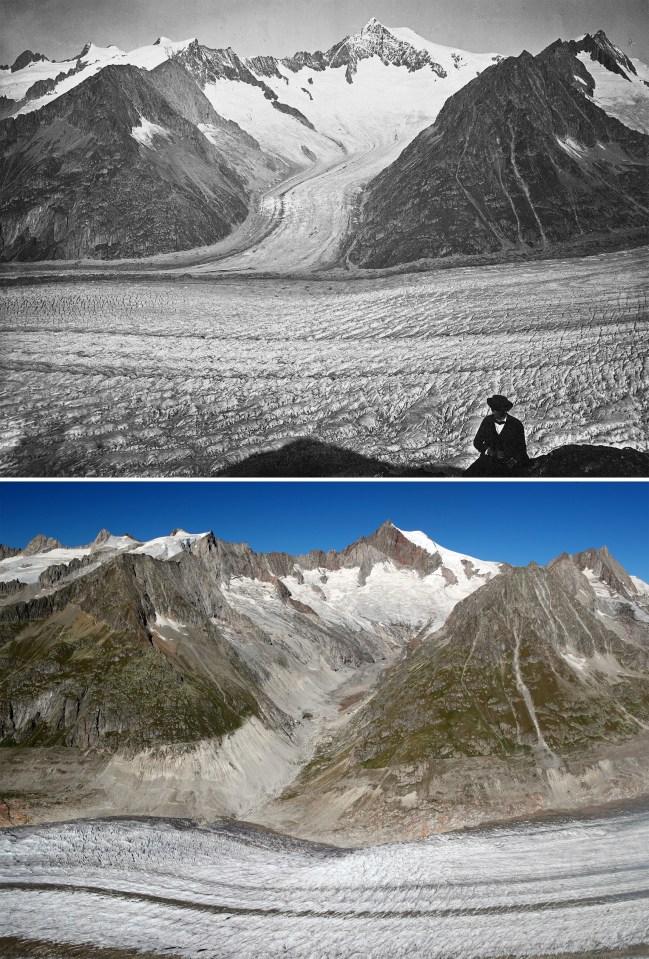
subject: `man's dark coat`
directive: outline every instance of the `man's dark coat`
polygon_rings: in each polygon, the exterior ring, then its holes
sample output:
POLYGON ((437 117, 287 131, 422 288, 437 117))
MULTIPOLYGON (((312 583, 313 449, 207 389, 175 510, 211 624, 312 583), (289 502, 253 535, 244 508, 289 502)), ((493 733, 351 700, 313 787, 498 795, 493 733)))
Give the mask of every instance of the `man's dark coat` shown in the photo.
POLYGON ((484 418, 475 437, 473 445, 481 454, 478 460, 472 464, 466 472, 467 475, 486 476, 500 475, 505 476, 514 475, 527 467, 529 461, 527 451, 523 424, 513 416, 507 415, 503 429, 498 433, 495 426, 495 416, 491 414, 484 418), (487 449, 494 453, 501 452, 504 456, 487 455, 487 449))

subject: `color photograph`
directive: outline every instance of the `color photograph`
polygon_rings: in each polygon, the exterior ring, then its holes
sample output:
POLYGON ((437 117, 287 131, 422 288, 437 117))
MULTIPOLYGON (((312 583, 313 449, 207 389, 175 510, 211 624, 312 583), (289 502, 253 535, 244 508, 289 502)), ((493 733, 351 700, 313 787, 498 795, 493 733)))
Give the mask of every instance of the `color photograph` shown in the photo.
POLYGON ((642 956, 647 945, 649 723, 649 491, 644 483, 448 483, 6 483, 2 525, 1 590, 0 795, 0 947, 3 956, 306 957, 642 956))
POLYGON ((105 0, 0 0, 0 841, 0 959, 649 959, 649 39, 646 0, 348 0, 105 0))

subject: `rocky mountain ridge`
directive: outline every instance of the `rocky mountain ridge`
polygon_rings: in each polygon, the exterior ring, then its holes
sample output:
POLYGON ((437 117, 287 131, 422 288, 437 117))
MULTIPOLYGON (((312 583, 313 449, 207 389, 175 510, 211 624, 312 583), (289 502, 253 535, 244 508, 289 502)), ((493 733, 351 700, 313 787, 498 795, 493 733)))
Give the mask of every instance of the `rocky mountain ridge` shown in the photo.
POLYGON ((421 104, 433 120, 443 89, 429 97, 438 81, 451 93, 476 67, 490 63, 492 57, 439 48, 453 73, 414 35, 414 45, 372 20, 357 35, 346 38, 327 52, 282 59, 265 56, 242 59, 231 49, 210 49, 193 40, 174 42, 163 39, 127 54, 117 48, 88 45, 75 60, 59 64, 26 62, 18 71, 0 72, 4 121, 0 121, 0 141, 7 158, 0 172, 8 185, 0 211, 0 257, 5 260, 139 257, 214 244, 232 232, 273 184, 300 172, 341 163, 398 116, 397 137, 413 137, 421 123, 421 104), (154 85, 174 112, 174 123, 164 123, 159 107, 139 112, 142 123, 133 118, 131 86, 154 85), (377 89, 375 69, 394 71, 378 85, 391 87, 391 96, 368 108, 367 92, 377 89), (130 121, 124 140, 106 141, 100 132, 102 112, 117 129, 130 121), (44 179, 29 174, 45 151, 50 159, 44 179), (69 123, 70 112, 74 115, 72 142, 59 136, 60 125, 69 123), (90 110, 85 89, 90 84, 97 93, 90 110), (126 98, 115 98, 115 85, 125 88, 126 98), (185 151, 191 142, 191 158, 178 154, 181 142, 185 151), (194 129, 178 130, 179 119, 191 123, 194 129), (231 186, 235 173, 239 178, 238 189, 231 186))
MULTIPOLYGON (((89 546, 70 549, 38 536, 44 551, 7 555, 0 563, 0 657, 3 679, 0 689, 0 766, 35 817, 53 815, 53 801, 70 811, 64 783, 55 783, 44 769, 53 754, 73 773, 81 809, 99 814, 121 809, 144 814, 239 815, 305 835, 364 837, 365 805, 371 792, 384 835, 400 836, 422 821, 444 823, 425 798, 429 777, 443 769, 443 795, 463 795, 466 769, 477 785, 495 762, 502 781, 534 779, 546 804, 558 801, 555 787, 580 759, 634 743, 648 721, 644 690, 649 644, 649 588, 628 576, 604 548, 559 557, 545 570, 486 562, 445 549, 421 532, 404 532, 389 522, 339 552, 256 553, 245 544, 229 544, 209 533, 189 534, 181 530, 145 543, 103 530, 89 546), (405 779, 416 785, 417 801, 402 802, 405 779), (74 757, 94 757, 85 768, 74 757)), ((492 794, 483 811, 493 813, 500 800, 492 794)))
MULTIPOLYGON (((358 266, 377 268, 460 253, 468 256, 512 249, 548 249, 575 239, 622 231, 649 238, 649 125, 641 131, 625 125, 592 100, 597 83, 577 53, 588 50, 594 59, 628 79, 621 66, 631 62, 599 33, 595 42, 589 36, 579 43, 555 42, 535 57, 526 52, 493 65, 446 101, 434 125, 423 132, 366 188, 359 210, 358 224, 352 230, 347 255, 358 266)), ((644 113, 649 124, 649 98, 644 113)))
POLYGON ((637 594, 631 604, 593 570, 606 570, 610 556, 605 548, 570 557, 565 554, 544 570, 534 563, 493 579, 454 608, 442 628, 415 649, 412 656, 395 667, 343 729, 322 743, 315 759, 266 815, 276 828, 367 842, 425 835, 440 828, 588 803, 645 792, 649 783, 646 761, 649 725, 649 603, 637 594))
POLYGON ((0 173, 7 185, 0 208, 0 259, 9 260, 142 257, 214 245, 217 260, 262 242, 283 224, 277 186, 295 176, 304 181, 347 168, 351 157, 366 158, 368 149, 380 150, 386 159, 361 162, 350 191, 341 201, 352 216, 337 218, 338 242, 335 261, 353 268, 384 268, 451 256, 504 256, 614 248, 646 242, 648 234, 649 74, 600 32, 572 41, 557 41, 535 57, 525 51, 518 57, 471 53, 435 45, 405 28, 387 28, 373 17, 359 32, 322 51, 280 59, 265 55, 241 59, 233 49, 210 49, 195 39, 176 42, 164 38, 129 53, 88 43, 75 59, 56 64, 27 52, 10 68, 0 71, 2 165, 0 173), (249 220, 248 232, 220 251, 216 246, 249 220))

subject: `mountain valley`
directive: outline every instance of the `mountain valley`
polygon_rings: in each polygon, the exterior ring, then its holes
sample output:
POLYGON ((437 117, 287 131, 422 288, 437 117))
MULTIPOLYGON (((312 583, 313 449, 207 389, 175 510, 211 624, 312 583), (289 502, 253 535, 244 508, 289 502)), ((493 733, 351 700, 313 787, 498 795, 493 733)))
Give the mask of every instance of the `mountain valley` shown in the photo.
POLYGON ((210 49, 194 39, 175 43, 164 38, 129 53, 88 43, 77 57, 59 65, 28 51, 0 72, 4 119, 0 123, 5 187, 0 217, 4 261, 119 260, 190 250, 180 257, 140 262, 140 269, 188 269, 200 273, 300 273, 333 268, 381 267, 456 255, 512 255, 613 249, 647 243, 647 178, 649 118, 649 72, 639 61, 632 61, 600 31, 576 41, 558 41, 536 56, 509 57, 438 46, 406 28, 387 28, 373 17, 360 31, 323 52, 302 52, 281 60, 264 54, 244 61, 231 49, 210 49), (546 121, 560 115, 556 130, 546 121))
POLYGON ((345 845, 416 837, 465 824, 633 797, 647 791, 649 631, 649 587, 626 573, 605 548, 559 557, 545 569, 487 562, 445 549, 421 532, 403 532, 389 522, 340 552, 255 554, 248 546, 179 530, 146 543, 102 531, 92 545, 71 549, 41 537, 22 551, 6 550, 0 564, 1 663, 0 718, 3 815, 7 823, 125 814, 247 819, 305 838, 345 845))

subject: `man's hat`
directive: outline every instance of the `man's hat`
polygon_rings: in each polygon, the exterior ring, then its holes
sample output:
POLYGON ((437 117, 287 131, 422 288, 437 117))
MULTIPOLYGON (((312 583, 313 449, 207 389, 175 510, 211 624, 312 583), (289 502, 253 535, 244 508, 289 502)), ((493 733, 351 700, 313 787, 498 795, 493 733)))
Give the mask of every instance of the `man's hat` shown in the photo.
POLYGON ((487 405, 493 410, 499 412, 507 412, 515 405, 504 396, 499 394, 487 398, 487 405))

